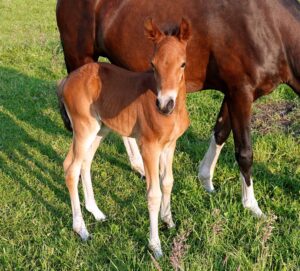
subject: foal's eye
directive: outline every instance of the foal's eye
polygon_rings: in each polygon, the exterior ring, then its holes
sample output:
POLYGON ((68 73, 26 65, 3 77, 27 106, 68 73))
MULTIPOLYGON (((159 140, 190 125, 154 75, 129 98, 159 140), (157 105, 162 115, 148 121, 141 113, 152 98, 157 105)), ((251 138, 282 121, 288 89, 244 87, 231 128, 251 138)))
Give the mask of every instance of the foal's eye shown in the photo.
POLYGON ((182 62, 181 68, 185 68, 186 64, 185 61, 183 64, 182 62))

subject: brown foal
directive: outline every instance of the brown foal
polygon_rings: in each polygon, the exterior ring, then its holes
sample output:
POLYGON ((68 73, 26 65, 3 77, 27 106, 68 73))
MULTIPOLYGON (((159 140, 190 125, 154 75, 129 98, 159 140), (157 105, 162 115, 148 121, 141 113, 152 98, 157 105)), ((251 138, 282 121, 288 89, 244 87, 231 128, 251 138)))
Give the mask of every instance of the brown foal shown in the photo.
POLYGON ((186 107, 186 90, 184 72, 186 57, 186 47, 190 34, 190 27, 188 22, 183 19, 175 35, 164 35, 150 19, 146 19, 145 24, 145 33, 154 43, 154 52, 151 64, 154 71, 141 73, 131 72, 110 64, 102 63, 88 63, 72 73, 60 83, 58 92, 61 108, 61 113, 66 126, 69 130, 73 130, 73 141, 64 163, 65 179, 70 194, 73 217, 73 228, 83 239, 87 239, 89 235, 82 216, 77 186, 81 174, 86 208, 99 220, 105 219, 105 215, 100 211, 95 201, 91 182, 90 169, 93 157, 101 141, 111 130, 123 136, 136 138, 141 151, 146 174, 148 208, 150 217, 150 241, 149 245, 157 258, 162 256, 161 246, 158 231, 158 217, 160 209, 161 219, 170 227, 174 226, 170 206, 170 199, 173 182, 172 163, 176 141, 184 132, 190 124, 186 107))

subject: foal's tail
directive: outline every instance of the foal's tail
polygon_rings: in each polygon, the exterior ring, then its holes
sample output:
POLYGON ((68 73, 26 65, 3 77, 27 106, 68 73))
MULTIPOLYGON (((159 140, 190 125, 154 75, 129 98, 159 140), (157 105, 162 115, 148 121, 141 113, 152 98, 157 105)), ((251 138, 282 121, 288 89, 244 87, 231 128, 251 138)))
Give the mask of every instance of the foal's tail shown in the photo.
POLYGON ((58 82, 57 93, 59 104, 59 106, 61 117, 64 123, 66 129, 71 132, 73 131, 71 122, 68 115, 64 104, 63 101, 62 92, 63 94, 64 85, 66 81, 67 78, 65 78, 58 82))

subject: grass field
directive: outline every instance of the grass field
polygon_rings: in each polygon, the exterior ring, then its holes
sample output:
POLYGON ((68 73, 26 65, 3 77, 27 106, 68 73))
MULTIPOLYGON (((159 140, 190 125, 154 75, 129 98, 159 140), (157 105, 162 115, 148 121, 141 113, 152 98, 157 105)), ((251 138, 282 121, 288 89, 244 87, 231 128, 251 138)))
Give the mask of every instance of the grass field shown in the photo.
POLYGON ((188 103, 191 119, 191 127, 179 141, 174 163, 175 181, 172 200, 176 230, 169 231, 160 226, 160 232, 164 256, 157 264, 152 260, 147 248, 149 223, 145 193, 145 184, 130 168, 123 144, 118 136, 110 135, 98 151, 92 169, 95 193, 99 206, 108 217, 108 222, 96 223, 91 215, 83 210, 85 221, 94 238, 84 243, 73 233, 70 202, 68 192, 64 182, 62 164, 72 137, 64 128, 59 115, 55 91, 56 81, 66 74, 55 18, 55 0, 27 0, 1 0, 0 5, 0 270, 159 270, 172 270, 179 255, 181 268, 185 270, 300 270, 300 104, 300 100, 287 87, 282 86, 270 96, 262 99, 254 107, 255 113, 253 134, 254 156, 254 176, 256 195, 262 210, 269 216, 265 221, 258 220, 242 207, 239 174, 234 158, 232 136, 223 150, 215 173, 216 194, 208 195, 197 181, 197 165, 207 149, 211 132, 222 98, 218 92, 206 91, 188 96, 188 103), (172 245, 175 241, 176 249, 172 245))

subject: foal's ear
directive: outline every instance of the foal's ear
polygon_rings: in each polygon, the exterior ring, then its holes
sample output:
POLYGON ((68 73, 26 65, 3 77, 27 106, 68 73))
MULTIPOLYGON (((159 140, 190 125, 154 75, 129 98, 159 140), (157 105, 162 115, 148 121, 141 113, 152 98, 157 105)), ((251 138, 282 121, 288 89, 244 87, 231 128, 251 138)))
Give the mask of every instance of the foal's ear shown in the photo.
POLYGON ((155 42, 158 42, 159 40, 163 35, 162 33, 153 21, 151 17, 147 17, 144 23, 144 32, 145 36, 155 42))
POLYGON ((184 41, 188 41, 189 37, 190 39, 191 33, 191 28, 190 23, 187 19, 183 18, 182 19, 177 36, 180 39, 178 40, 184 41))

